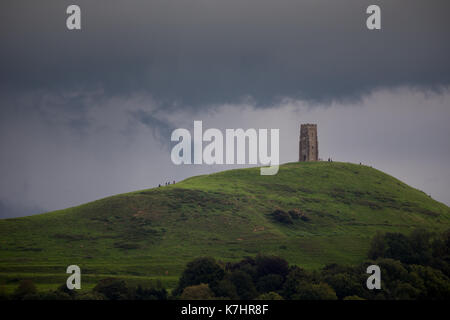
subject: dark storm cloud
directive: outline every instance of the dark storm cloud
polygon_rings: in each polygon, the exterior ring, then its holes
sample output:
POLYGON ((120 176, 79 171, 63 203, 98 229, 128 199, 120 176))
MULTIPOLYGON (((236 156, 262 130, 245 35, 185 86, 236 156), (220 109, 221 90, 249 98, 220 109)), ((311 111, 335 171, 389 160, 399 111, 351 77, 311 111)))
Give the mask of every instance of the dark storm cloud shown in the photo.
POLYGON ((230 168, 223 166, 174 166, 170 160, 170 134, 173 128, 192 128, 193 120, 203 120, 205 128, 280 128, 280 162, 296 161, 297 155, 299 122, 318 122, 322 158, 330 156, 337 160, 369 163, 437 197, 441 201, 450 202, 448 167, 450 156, 448 145, 449 92, 450 79, 449 0, 398 0, 394 1, 360 0, 144 0, 48 1, 1 0, 0 6, 0 219, 68 207, 114 194, 152 187, 171 181, 230 168), (366 9, 369 4, 380 4, 382 11, 382 31, 370 31, 365 28, 366 9), (67 31, 65 25, 67 5, 75 3, 82 8, 82 31, 67 31))
POLYGON ((136 120, 148 127, 151 131, 154 138, 158 140, 163 146, 168 148, 170 147, 171 135, 172 131, 176 128, 167 121, 161 120, 153 116, 151 112, 143 110, 138 110, 134 111, 129 111, 134 120, 136 120))
POLYGON ((450 83, 450 43, 448 39, 450 2, 446 0, 423 1, 419 0, 378 1, 374 0, 308 0, 242 0, 212 1, 208 0, 96 1, 75 1, 82 9, 82 31, 67 31, 65 25, 65 10, 72 1, 30 1, 15 0, 1 2, 0 88, 5 92, 35 89, 60 90, 102 87, 108 95, 121 95, 136 91, 147 91, 166 107, 198 106, 236 102, 251 96, 258 105, 267 105, 282 97, 298 98, 322 102, 337 99, 353 99, 376 88, 406 85, 437 87, 450 83), (366 11, 368 4, 380 4, 382 11, 382 31, 368 31, 365 25, 366 11))

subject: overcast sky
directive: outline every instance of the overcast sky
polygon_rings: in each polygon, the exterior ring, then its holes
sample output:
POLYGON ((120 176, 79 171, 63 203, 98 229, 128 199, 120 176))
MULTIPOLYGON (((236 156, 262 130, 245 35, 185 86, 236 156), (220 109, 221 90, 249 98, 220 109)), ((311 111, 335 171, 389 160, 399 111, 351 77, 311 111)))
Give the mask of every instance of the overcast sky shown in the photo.
POLYGON ((192 129, 194 120, 202 120, 204 128, 280 128, 280 162, 297 161, 299 123, 318 123, 319 157, 372 165, 431 195, 438 200, 450 205, 450 127, 450 36, 450 1, 397 0, 393 1, 339 0, 250 0, 50 1, 3 0, 0 6, 0 217, 11 217, 64 208, 118 193, 156 186, 160 183, 230 168, 226 166, 174 166, 170 159, 170 134, 175 127, 192 129), (66 30, 66 7, 74 2, 82 9, 82 31, 66 30), (366 27, 366 9, 369 4, 378 4, 382 11, 382 31, 369 31, 366 27))

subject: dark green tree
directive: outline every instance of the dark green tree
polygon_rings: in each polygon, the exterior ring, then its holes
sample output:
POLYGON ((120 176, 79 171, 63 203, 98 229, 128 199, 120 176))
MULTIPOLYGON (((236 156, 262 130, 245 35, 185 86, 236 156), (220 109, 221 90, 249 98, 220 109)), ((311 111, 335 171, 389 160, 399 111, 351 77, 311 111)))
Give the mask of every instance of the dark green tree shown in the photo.
POLYGON ((250 300, 255 298, 259 295, 254 284, 252 277, 248 274, 242 271, 238 270, 231 273, 227 275, 227 279, 234 284, 236 288, 236 292, 240 299, 245 300, 250 300))
POLYGON ((186 287, 200 284, 202 283, 210 285, 210 287, 214 287, 219 281, 223 279, 224 275, 224 271, 221 266, 219 266, 213 258, 209 257, 202 257, 194 260, 188 263, 180 278, 177 288, 173 291, 173 295, 177 296, 181 294, 186 287))
POLYGON ((122 300, 131 298, 131 293, 125 281, 120 279, 110 278, 105 278, 107 279, 100 280, 98 284, 94 287, 93 291, 102 294, 106 299, 111 300, 122 300))

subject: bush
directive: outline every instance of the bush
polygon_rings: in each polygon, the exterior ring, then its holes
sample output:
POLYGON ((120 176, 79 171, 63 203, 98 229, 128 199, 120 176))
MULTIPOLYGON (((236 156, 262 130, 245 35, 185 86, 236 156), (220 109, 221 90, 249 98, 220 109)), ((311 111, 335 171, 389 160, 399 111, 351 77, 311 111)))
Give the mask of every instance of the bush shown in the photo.
POLYGON ((301 220, 307 222, 311 220, 311 219, 306 213, 301 216, 301 220))
POLYGON ((25 299, 37 294, 37 290, 35 285, 32 280, 22 280, 19 284, 14 293, 13 297, 20 300, 25 299))
POLYGON ((277 291, 281 289, 283 285, 284 280, 282 276, 277 274, 270 274, 262 277, 258 280, 257 284, 257 288, 260 293, 265 293, 273 291, 277 291))
POLYGON ((282 276, 283 278, 288 274, 289 270, 288 262, 282 258, 276 256, 272 256, 258 255, 255 260, 257 272, 259 277, 264 276, 270 274, 276 274, 282 276))
POLYGON ((130 292, 125 281, 123 280, 112 278, 108 278, 106 279, 100 280, 98 284, 94 287, 93 291, 102 294, 107 300, 124 300, 130 298, 130 292))
POLYGON ((282 296, 275 292, 267 292, 269 293, 264 293, 257 297, 256 300, 284 300, 282 296))
POLYGON ((202 284, 191 286, 185 287, 181 295, 181 299, 186 300, 206 300, 214 298, 214 294, 207 284, 202 284))
POLYGON ((293 209, 289 211, 288 212, 288 213, 292 219, 297 220, 297 219, 301 219, 301 220, 306 222, 310 221, 310 217, 304 212, 298 209, 293 209))
POLYGON ((56 291, 58 291, 55 293, 62 293, 67 295, 71 298, 74 298, 78 293, 76 289, 72 290, 71 291, 68 287, 67 289, 67 284, 63 283, 65 284, 60 285, 56 291))
POLYGON ((286 212, 280 209, 277 209, 271 213, 272 218, 276 221, 285 224, 293 224, 293 221, 289 213, 286 212))
POLYGON ((228 263, 227 262, 225 270, 230 272, 239 270, 244 272, 248 274, 255 280, 258 276, 257 263, 255 259, 250 257, 245 257, 245 258, 238 262, 232 263, 228 263))
POLYGON ((237 270, 228 275, 227 274, 227 278, 233 283, 236 288, 236 292, 240 299, 245 300, 250 300, 255 298, 258 294, 251 276, 244 272, 239 270, 237 270))
POLYGON ((447 277, 439 270, 434 269, 430 267, 426 266, 413 265, 411 268, 411 272, 421 278, 425 286, 425 290, 421 290, 419 297, 423 299, 444 300, 450 299, 450 279, 447 277))
POLYGON ((296 220, 300 219, 301 215, 302 217, 302 212, 298 209, 291 209, 293 210, 289 210, 288 213, 292 219, 296 220))
POLYGON ((359 281, 358 277, 353 275, 352 271, 348 270, 350 271, 335 274, 331 274, 323 273, 323 280, 332 287, 335 291, 338 298, 341 299, 348 296, 361 295, 364 288, 361 281, 359 281))
POLYGON ((153 288, 143 288, 140 284, 136 290, 134 299, 139 300, 167 300, 167 291, 163 288, 159 289, 153 288))
POLYGON ((310 273, 299 267, 295 266, 290 269, 288 276, 287 276, 283 286, 282 296, 286 299, 292 299, 293 295, 297 293, 299 286, 303 283, 312 282, 312 277, 310 273))
POLYGON ((196 285, 203 283, 212 286, 216 285, 219 281, 223 279, 224 274, 224 270, 217 264, 213 258, 207 257, 201 257, 203 258, 198 258, 188 263, 180 278, 178 286, 173 292, 174 296, 180 295, 186 287, 196 285))
POLYGON ((419 297, 420 291, 419 289, 415 287, 408 283, 399 283, 396 287, 393 292, 393 297, 394 295, 396 299, 403 300, 407 300, 416 299, 419 297))
POLYGON ((292 296, 293 300, 338 300, 335 292, 328 284, 324 283, 315 284, 313 283, 304 283, 297 288, 297 293, 292 296))
POLYGON ((436 248, 436 241, 432 242, 432 233, 420 229, 414 231, 408 236, 398 233, 377 234, 373 239, 368 254, 368 258, 375 260, 379 258, 388 258, 398 260, 404 263, 411 264, 429 265, 432 263, 434 254, 433 249, 436 248))
POLYGON ((239 297, 237 293, 236 286, 227 278, 223 279, 217 283, 214 287, 211 287, 211 288, 215 294, 216 297, 220 297, 227 298, 233 300, 239 299, 239 297))

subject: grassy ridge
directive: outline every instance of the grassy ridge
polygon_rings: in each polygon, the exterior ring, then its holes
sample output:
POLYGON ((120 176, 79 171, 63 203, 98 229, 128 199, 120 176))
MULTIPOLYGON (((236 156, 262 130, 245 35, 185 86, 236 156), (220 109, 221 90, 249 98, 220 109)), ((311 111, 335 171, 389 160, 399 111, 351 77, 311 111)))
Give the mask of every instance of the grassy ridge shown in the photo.
POLYGON ((109 276, 116 276, 139 282, 149 282, 160 278, 168 287, 173 287, 181 271, 187 262, 195 257, 207 255, 228 261, 259 253, 275 254, 311 270, 328 263, 355 264, 364 260, 371 237, 378 231, 408 232, 418 227, 442 231, 450 226, 450 209, 418 190, 412 188, 392 177, 370 167, 344 163, 312 162, 284 164, 276 176, 260 176, 258 168, 233 170, 190 178, 174 185, 113 196, 76 207, 24 218, 0 220, 0 284, 11 290, 20 279, 31 278, 42 288, 52 288, 66 281, 65 268, 71 264, 78 264, 82 270, 83 288, 89 288, 99 279, 109 276), (300 209, 310 217, 310 221, 297 221, 289 226, 275 221, 269 215, 276 207, 283 210, 300 209))

